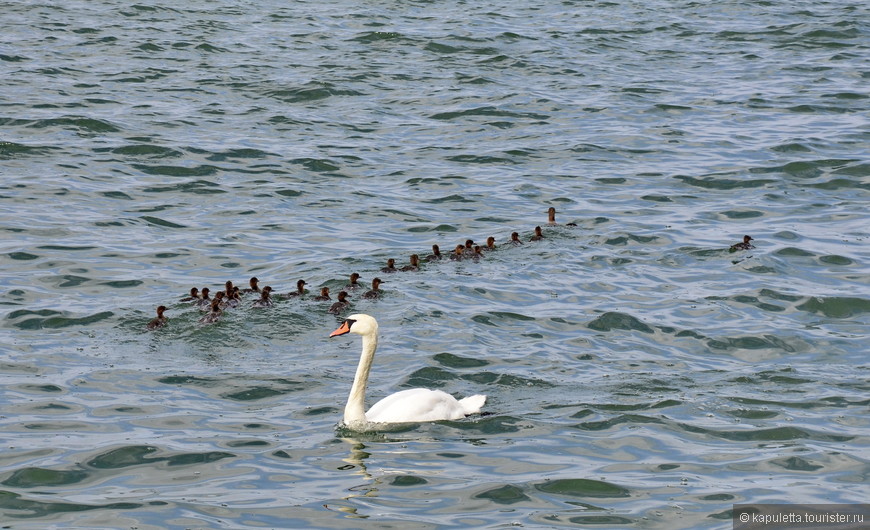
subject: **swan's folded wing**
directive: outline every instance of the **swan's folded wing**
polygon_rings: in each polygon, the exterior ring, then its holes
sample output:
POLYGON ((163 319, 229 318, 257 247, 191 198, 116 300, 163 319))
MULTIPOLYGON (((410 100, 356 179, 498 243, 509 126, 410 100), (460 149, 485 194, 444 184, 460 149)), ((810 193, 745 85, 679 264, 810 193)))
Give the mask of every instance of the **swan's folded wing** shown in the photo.
POLYGON ((465 409, 462 404, 449 394, 439 390, 432 390, 421 388, 416 388, 398 392, 384 398, 371 407, 366 413, 366 419, 371 422, 384 423, 410 423, 460 419, 466 415, 465 409))

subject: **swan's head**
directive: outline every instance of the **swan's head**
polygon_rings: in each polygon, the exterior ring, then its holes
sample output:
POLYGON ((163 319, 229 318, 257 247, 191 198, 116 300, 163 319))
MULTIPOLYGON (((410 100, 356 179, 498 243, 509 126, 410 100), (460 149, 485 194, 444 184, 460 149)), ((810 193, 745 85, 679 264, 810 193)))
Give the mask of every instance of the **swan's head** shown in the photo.
POLYGON ((373 335, 377 333, 378 327, 377 321, 371 316, 364 314, 352 314, 340 325, 341 326, 329 335, 332 337, 342 335, 349 333, 353 333, 361 335, 373 335))

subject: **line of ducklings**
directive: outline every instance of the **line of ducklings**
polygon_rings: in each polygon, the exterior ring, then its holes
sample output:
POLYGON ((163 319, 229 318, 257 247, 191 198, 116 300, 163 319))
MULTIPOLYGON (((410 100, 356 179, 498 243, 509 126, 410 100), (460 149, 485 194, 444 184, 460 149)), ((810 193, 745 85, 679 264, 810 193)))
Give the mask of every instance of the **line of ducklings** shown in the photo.
MULTIPOLYGON (((199 321, 204 324, 217 322, 225 309, 239 307, 242 303, 242 294, 256 293, 261 296, 251 304, 251 308, 265 308, 274 306, 272 286, 259 287, 259 278, 253 277, 249 280, 249 288, 241 289, 231 281, 227 281, 223 290, 210 297, 211 290, 205 286, 202 290, 192 287, 188 295, 179 301, 190 302, 208 312, 199 321)), ((443 260, 458 261, 468 260, 476 262, 484 258, 486 253, 496 250, 496 237, 489 236, 484 245, 476 245, 472 239, 467 239, 464 244, 459 244, 447 255, 442 254, 438 244, 432 244, 432 253, 422 259, 427 262, 435 262, 443 260)), ((337 299, 326 312, 338 315, 350 307, 349 292, 364 288, 359 282, 361 275, 355 271, 349 278, 349 283, 337 294, 337 299)), ((421 260, 418 254, 411 254, 408 266, 396 267, 395 258, 389 258, 385 267, 380 269, 381 273, 389 274, 399 272, 415 272, 420 270, 421 260)), ((296 290, 287 293, 274 295, 278 299, 302 299, 307 293, 305 280, 301 279, 297 281, 296 290)), ((150 330, 161 328, 169 322, 164 313, 168 308, 162 305, 157 308, 157 315, 146 327, 150 330)), ((381 295, 380 285, 385 282, 376 276, 371 283, 371 289, 363 292, 362 299, 378 299, 381 295)), ((736 243, 729 248, 730 252, 756 248, 749 242, 754 239, 746 235, 741 243, 736 243)), ((332 301, 329 288, 324 286, 312 300, 317 301, 332 301)), ((513 246, 519 246, 524 244, 518 232, 512 232, 507 244, 513 246)), ((534 242, 544 239, 542 226, 535 226, 533 235, 527 241, 534 242)), ((548 226, 557 226, 555 208, 551 206, 548 210, 548 226)), ((576 223, 567 223, 566 226, 575 227, 576 223)))

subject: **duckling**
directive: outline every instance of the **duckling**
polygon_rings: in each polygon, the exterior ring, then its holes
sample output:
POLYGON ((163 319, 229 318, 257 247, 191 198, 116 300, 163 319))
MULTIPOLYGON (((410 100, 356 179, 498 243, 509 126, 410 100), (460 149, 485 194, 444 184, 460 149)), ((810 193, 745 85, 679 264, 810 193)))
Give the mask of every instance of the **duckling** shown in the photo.
POLYGON ((401 268, 400 271, 408 271, 415 272, 419 270, 419 256, 416 254, 412 254, 410 257, 410 264, 401 268))
POLYGON ((363 286, 357 282, 361 277, 359 273, 354 272, 350 276, 350 282, 345 287, 346 290, 355 290, 363 286))
POLYGON ((348 308, 350 304, 347 300, 348 293, 344 291, 340 291, 338 294, 338 300, 329 308, 328 312, 332 314, 338 314, 348 308))
POLYGON ((180 299, 181 302, 197 302, 200 300, 199 291, 195 286, 190 289, 189 296, 180 299))
POLYGON ((518 232, 512 232, 511 237, 510 243, 515 246, 519 246, 524 244, 523 243, 519 238, 519 236, 518 232))
POLYGON ((322 287, 321 289, 321 293, 320 295, 313 298, 314 301, 322 301, 331 300, 331 298, 329 294, 329 288, 327 287, 322 287))
POLYGON ((473 246, 474 246, 474 242, 472 239, 468 239, 465 241, 465 245, 463 250, 463 254, 467 257, 471 257, 474 253, 473 246))
POLYGON ((544 237, 542 233, 542 230, 540 226, 536 226, 534 230, 534 234, 530 239, 530 241, 539 241, 543 239, 544 237))
POLYGON ((270 294, 272 290, 271 286, 265 286, 261 291, 261 298, 252 303, 252 307, 256 308, 260 308, 271 307, 274 305, 270 294))
POLYGON ((440 247, 436 244, 432 244, 432 254, 428 255, 425 259, 427 262, 438 261, 442 259, 442 255, 440 252, 440 247))
POLYGON ((395 267, 395 261, 392 257, 387 260, 387 266, 382 268, 380 272, 389 273, 394 273, 398 271, 395 267))
POLYGON ((492 251, 496 250, 495 239, 495 237, 491 236, 489 236, 486 241, 486 246, 482 247, 483 252, 484 251, 492 251))
POLYGON ((164 313, 168 308, 162 305, 156 308, 157 313, 157 317, 150 321, 147 326, 147 329, 152 330, 164 327, 168 323, 168 318, 164 316, 164 313))
POLYGON ((211 323, 215 322, 219 319, 222 314, 222 310, 220 306, 220 301, 222 297, 223 292, 217 292, 211 304, 209 313, 208 313, 200 319, 200 323, 211 323))
POLYGON ((201 299, 197 303, 197 305, 202 308, 207 310, 210 307, 212 299, 209 297, 210 289, 205 287, 201 290, 202 295, 201 299))
POLYGON ((370 299, 378 299, 381 295, 382 291, 379 288, 380 284, 383 283, 381 279, 376 277, 372 281, 372 289, 363 294, 363 298, 370 299))
POLYGON ((259 280, 255 277, 251 277, 249 281, 250 288, 246 288, 241 292, 246 293, 260 293, 261 291, 258 285, 259 280))
POLYGON ((471 258, 473 261, 477 262, 481 259, 484 258, 484 253, 483 255, 482 249, 479 245, 475 245, 474 248, 474 252, 471 258))
MULTIPOLYGON (((553 206, 548 209, 548 220, 547 224, 551 226, 559 225, 555 220, 555 216, 556 210, 553 206)), ((576 223, 571 222, 566 224, 566 226, 570 226, 572 227, 577 226, 576 223)))
POLYGON ((306 292, 304 288, 306 282, 301 279, 297 281, 297 290, 289 293, 285 295, 285 298, 301 297, 305 295, 306 292))
POLYGON ((732 245, 728 251, 733 252, 740 250, 749 250, 756 248, 749 242, 755 239, 748 235, 744 235, 743 242, 732 245))

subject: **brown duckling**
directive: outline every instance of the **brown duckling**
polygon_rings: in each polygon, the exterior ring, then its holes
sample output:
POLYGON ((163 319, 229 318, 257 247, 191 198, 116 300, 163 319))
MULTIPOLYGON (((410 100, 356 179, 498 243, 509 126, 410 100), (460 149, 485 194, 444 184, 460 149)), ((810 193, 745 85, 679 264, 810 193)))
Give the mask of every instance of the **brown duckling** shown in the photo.
POLYGON ((241 291, 244 293, 260 293, 261 291, 258 285, 259 281, 257 277, 252 277, 249 281, 249 287, 241 291))
POLYGON ((233 291, 234 286, 232 281, 228 280, 225 283, 225 292, 224 290, 225 295, 228 299, 232 297, 233 291))
POLYGON ((345 287, 346 290, 355 290, 363 286, 357 282, 361 277, 359 273, 354 272, 350 276, 350 282, 345 287))
POLYGON ((340 291, 338 294, 338 299, 328 310, 329 313, 334 314, 338 314, 348 308, 350 304, 348 300, 347 302, 348 293, 344 291, 340 291))
POLYGON ((387 260, 387 265, 381 269, 381 272, 388 273, 393 273, 397 272, 397 270, 395 266, 395 261, 392 257, 387 260))
POLYGON ((215 322, 219 319, 222 314, 221 304, 221 300, 223 292, 217 292, 211 304, 209 313, 208 313, 200 319, 200 323, 211 323, 215 322))
POLYGON ((207 309, 209 308, 212 300, 209 296, 210 288, 204 287, 201 292, 201 297, 197 304, 200 307, 207 309))
POLYGON ((271 307, 274 305, 270 294, 272 290, 271 286, 264 286, 260 292, 262 296, 251 305, 255 308, 260 308, 271 307))
POLYGON ((476 262, 483 258, 484 258, 484 253, 483 255, 482 249, 479 245, 475 245, 474 248, 474 252, 471 257, 472 260, 476 262))
POLYGON ((536 226, 534 230, 534 234, 530 239, 530 241, 539 241, 543 239, 544 237, 542 232, 542 228, 540 226, 536 226))
POLYGON ((157 313, 157 317, 150 321, 147 326, 147 329, 152 330, 160 328, 166 325, 168 321, 168 317, 164 316, 164 313, 168 308, 162 305, 156 308, 157 313))
POLYGON ((465 248, 463 245, 457 245, 454 250, 454 251, 450 256, 450 260, 455 261, 462 261, 465 248))
POLYGON ((379 288, 380 284, 383 283, 381 279, 376 277, 372 281, 372 289, 366 292, 363 296, 363 298, 370 299, 376 299, 380 297, 382 292, 379 288))
POLYGON ((467 256, 471 256, 474 252, 473 247, 475 242, 471 239, 467 239, 464 246, 463 253, 467 256))
POLYGON ((442 259, 442 255, 440 252, 440 247, 436 244, 432 244, 432 254, 429 255, 424 259, 429 262, 434 261, 438 261, 442 259))
POLYGON ((416 254, 412 254, 410 257, 410 264, 401 268, 401 271, 408 271, 415 272, 419 270, 419 256, 416 254))
POLYGON ((519 239, 519 235, 518 232, 512 232, 511 237, 510 243, 515 246, 523 245, 523 242, 519 239))
POLYGON ((197 302, 200 300, 199 291, 195 286, 190 289, 189 295, 179 300, 182 302, 197 302))
POLYGON ((486 246, 482 247, 483 252, 484 251, 492 251, 496 250, 495 239, 495 237, 491 236, 489 236, 486 241, 486 246))
POLYGON ((749 242, 755 239, 748 235, 744 235, 743 242, 732 245, 728 251, 733 252, 740 250, 749 250, 756 248, 749 242))
POLYGON ((306 293, 304 287, 307 283, 301 279, 297 281, 297 290, 289 293, 285 296, 286 298, 301 297, 306 293))
POLYGON ((321 294, 313 298, 313 300, 318 301, 322 301, 331 300, 331 298, 329 294, 329 288, 327 287, 322 287, 321 290, 321 294))

